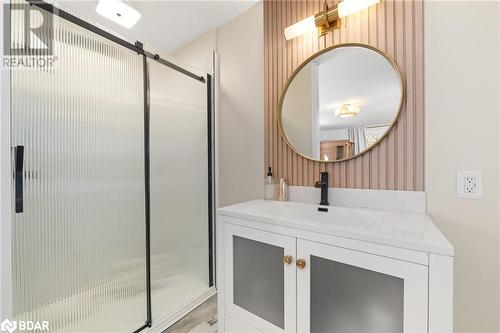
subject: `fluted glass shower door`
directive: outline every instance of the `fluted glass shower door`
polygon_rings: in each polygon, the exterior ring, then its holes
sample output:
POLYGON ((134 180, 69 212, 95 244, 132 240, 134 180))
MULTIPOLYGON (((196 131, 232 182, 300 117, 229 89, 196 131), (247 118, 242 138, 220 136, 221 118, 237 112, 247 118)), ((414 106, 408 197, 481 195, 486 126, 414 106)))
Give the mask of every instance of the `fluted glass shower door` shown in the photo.
MULTIPOLYGON (((49 321, 51 332, 132 332, 143 326, 147 317, 145 202, 143 56, 53 14, 53 23, 42 34, 52 29, 54 66, 11 71, 11 98, 13 161, 16 174, 13 189, 17 212, 13 216, 13 312, 16 320, 49 321)), ((23 43, 23 16, 11 15, 11 45, 17 47, 23 43)))
POLYGON ((150 100, 150 138, 151 210, 151 269, 152 313, 153 323, 184 306, 208 291, 210 284, 209 229, 210 215, 210 196, 209 173, 210 167, 209 136, 210 120, 209 116, 207 83, 203 82, 153 60, 148 62, 150 100))

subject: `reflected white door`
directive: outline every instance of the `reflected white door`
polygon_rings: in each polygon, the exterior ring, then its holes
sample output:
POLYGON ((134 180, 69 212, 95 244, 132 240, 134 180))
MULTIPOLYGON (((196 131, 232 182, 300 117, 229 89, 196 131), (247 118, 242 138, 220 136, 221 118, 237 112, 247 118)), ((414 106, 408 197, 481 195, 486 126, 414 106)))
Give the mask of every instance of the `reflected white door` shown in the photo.
POLYGON ((427 332, 427 300, 428 270, 426 266, 319 243, 297 239, 297 258, 305 260, 305 267, 297 270, 297 332, 334 333, 359 332, 368 333, 427 332))
POLYGON ((227 224, 224 231, 225 293, 225 310, 231 315, 251 325, 261 332, 295 332, 296 326, 295 310, 296 298, 295 238, 238 226, 227 224), (285 256, 292 260, 288 264, 284 260, 285 256))

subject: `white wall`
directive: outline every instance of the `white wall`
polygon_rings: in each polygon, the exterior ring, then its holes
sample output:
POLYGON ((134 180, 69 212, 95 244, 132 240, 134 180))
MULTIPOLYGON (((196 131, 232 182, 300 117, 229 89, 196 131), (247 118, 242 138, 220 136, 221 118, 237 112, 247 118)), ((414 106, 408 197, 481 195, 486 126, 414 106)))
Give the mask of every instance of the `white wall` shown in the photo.
POLYGON ((219 61, 218 86, 218 160, 219 206, 223 206, 263 197, 264 161, 264 92, 263 7, 261 2, 254 6, 230 22, 215 30, 207 32, 175 52, 173 56, 181 61, 206 71, 206 58, 213 50, 217 50, 219 61))
POLYGON ((435 222, 455 247, 454 318, 455 332, 496 332, 500 329, 499 292, 499 274, 500 190, 500 132, 499 37, 500 6, 498 2, 460 1, 425 1, 425 8, 425 162, 425 172, 428 212, 435 222), (456 199, 456 174, 457 170, 483 170, 484 200, 456 199))
POLYGON ((321 130, 320 133, 320 140, 323 141, 328 141, 345 140, 349 139, 349 134, 348 129, 336 129, 332 130, 321 130))
POLYGON ((171 55, 175 58, 206 73, 212 73, 212 53, 216 48, 216 29, 211 29, 198 37, 194 40, 177 50, 171 55))
POLYGON ((220 57, 219 126, 219 162, 220 206, 226 205, 263 197, 264 161, 264 55, 263 32, 263 6, 261 2, 217 30, 217 51, 220 57))

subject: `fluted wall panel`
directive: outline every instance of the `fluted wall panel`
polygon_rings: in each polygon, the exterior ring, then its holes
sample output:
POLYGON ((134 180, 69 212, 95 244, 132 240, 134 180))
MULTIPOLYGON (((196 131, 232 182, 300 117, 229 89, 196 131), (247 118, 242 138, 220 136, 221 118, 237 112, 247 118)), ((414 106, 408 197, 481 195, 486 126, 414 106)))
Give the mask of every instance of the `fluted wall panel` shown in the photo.
POLYGON ((282 35, 284 28, 320 11, 323 7, 323 1, 264 0, 265 90, 265 167, 272 166, 277 177, 286 177, 291 185, 310 186, 318 179, 320 171, 329 171, 331 187, 422 191, 424 186, 424 136, 423 79, 423 2, 418 0, 399 1, 383 0, 376 5, 343 19, 341 28, 318 39, 316 33, 310 33, 287 42, 282 35), (348 42, 365 43, 381 49, 396 61, 405 82, 405 98, 399 119, 386 138, 372 150, 352 160, 335 163, 324 163, 307 160, 294 152, 281 137, 276 122, 276 116, 280 95, 290 76, 301 63, 316 52, 327 47, 348 42))

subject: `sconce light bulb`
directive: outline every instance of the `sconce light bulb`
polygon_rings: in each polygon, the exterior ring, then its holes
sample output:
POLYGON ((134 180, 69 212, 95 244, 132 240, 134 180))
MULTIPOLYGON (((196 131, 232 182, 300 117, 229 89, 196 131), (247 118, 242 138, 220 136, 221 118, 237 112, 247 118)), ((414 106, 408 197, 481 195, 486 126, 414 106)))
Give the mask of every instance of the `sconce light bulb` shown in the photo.
POLYGON ((339 18, 343 18, 344 17, 352 14, 376 4, 380 2, 380 0, 344 0, 338 4, 338 12, 339 18))
POLYGON ((307 33, 315 30, 316 29, 315 20, 314 16, 310 16, 305 19, 285 28, 284 31, 284 36, 286 40, 290 40, 300 36, 307 33))

